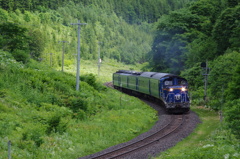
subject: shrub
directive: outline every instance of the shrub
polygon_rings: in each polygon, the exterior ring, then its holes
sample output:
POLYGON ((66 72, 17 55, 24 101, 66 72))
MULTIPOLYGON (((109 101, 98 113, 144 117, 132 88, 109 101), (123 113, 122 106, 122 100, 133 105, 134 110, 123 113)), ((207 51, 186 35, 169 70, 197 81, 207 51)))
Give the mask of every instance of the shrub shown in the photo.
MULTIPOLYGON (((45 135, 46 130, 46 126, 42 124, 36 123, 31 123, 33 124, 29 124, 25 125, 25 130, 22 134, 22 138, 23 142, 27 142, 28 143, 29 141, 33 141, 36 146, 38 147, 44 142, 43 138, 45 135)), ((23 143, 23 148, 25 148, 25 146, 23 143)))
POLYGON ((87 118, 86 114, 83 110, 79 109, 75 114, 74 112, 74 117, 80 120, 85 120, 87 118))
POLYGON ((46 133, 48 134, 55 133, 59 133, 61 134, 66 131, 67 127, 67 122, 64 122, 63 118, 67 118, 71 117, 72 113, 72 111, 65 107, 61 107, 56 105, 52 105, 47 103, 42 103, 40 108, 39 109, 38 115, 34 115, 33 118, 37 120, 39 122, 46 125, 46 133))
POLYGON ((85 74, 87 75, 83 75, 80 77, 81 81, 83 81, 94 87, 96 87, 96 77, 92 74, 85 74))
POLYGON ((59 133, 61 134, 66 131, 67 127, 67 124, 62 122, 61 120, 61 116, 58 114, 54 114, 48 121, 47 131, 46 129, 47 134, 54 133, 59 133))
MULTIPOLYGON (((3 89, 4 90, 0 90, 0 98, 3 98, 7 96, 7 90, 3 89)), ((0 85, 1 87, 1 82, 0 85)))
POLYGON ((96 76, 92 74, 88 74, 84 75, 80 77, 81 81, 83 81, 87 83, 95 89, 99 91, 104 90, 106 90, 106 86, 105 88, 102 84, 96 82, 96 76))
POLYGON ((189 93, 190 91, 191 104, 196 105, 204 105, 205 104, 204 101, 205 103, 204 98, 204 89, 201 87, 198 88, 198 89, 194 91, 195 90, 190 90, 189 93))
POLYGON ((72 112, 78 112, 79 110, 80 109, 84 111, 87 111, 88 109, 89 104, 86 99, 84 99, 80 97, 72 97, 69 99, 69 103, 68 103, 70 108, 72 108, 70 109, 74 111, 72 112))
POLYGON ((224 109, 226 109, 225 115, 227 116, 225 118, 227 122, 227 126, 231 129, 234 135, 236 135, 237 138, 240 139, 240 114, 239 116, 240 112, 240 99, 235 100, 231 101, 230 101, 224 105, 228 106, 224 109))
POLYGON ((26 63, 28 62, 30 57, 29 53, 25 52, 27 51, 21 50, 14 50, 12 53, 13 56, 16 60, 17 61, 21 62, 26 63))

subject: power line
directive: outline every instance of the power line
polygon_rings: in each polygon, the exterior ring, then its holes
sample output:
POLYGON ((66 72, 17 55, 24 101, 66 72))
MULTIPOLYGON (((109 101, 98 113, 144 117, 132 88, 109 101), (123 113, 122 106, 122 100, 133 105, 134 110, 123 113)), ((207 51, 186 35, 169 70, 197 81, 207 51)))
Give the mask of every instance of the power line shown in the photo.
POLYGON ((71 25, 78 25, 78 47, 77 51, 78 49, 77 58, 77 65, 76 80, 76 88, 77 92, 79 90, 80 78, 80 35, 81 25, 85 25, 88 23, 80 23, 80 20, 78 20, 78 23, 71 23, 71 25))

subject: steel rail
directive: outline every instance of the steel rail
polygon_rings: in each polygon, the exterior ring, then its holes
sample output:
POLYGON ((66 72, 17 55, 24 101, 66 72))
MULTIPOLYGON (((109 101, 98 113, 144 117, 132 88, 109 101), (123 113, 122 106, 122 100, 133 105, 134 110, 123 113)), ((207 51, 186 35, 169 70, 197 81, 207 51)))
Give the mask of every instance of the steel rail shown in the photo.
POLYGON ((171 118, 172 118, 168 124, 166 124, 163 128, 152 134, 138 141, 125 146, 121 148, 116 149, 112 151, 99 155, 95 157, 92 157, 92 159, 108 159, 117 158, 121 156, 126 156, 126 155, 134 152, 151 145, 151 144, 155 144, 153 143, 158 142, 174 132, 182 125, 185 119, 185 115, 172 115, 171 118))

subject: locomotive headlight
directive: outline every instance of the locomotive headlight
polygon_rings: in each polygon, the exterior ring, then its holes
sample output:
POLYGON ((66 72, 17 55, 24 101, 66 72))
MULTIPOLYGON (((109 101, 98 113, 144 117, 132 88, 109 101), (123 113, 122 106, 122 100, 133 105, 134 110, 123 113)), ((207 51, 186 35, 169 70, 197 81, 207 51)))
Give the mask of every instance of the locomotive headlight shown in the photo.
POLYGON ((181 90, 183 91, 186 91, 186 88, 184 87, 183 86, 181 90))
POLYGON ((172 92, 173 90, 173 88, 170 88, 169 91, 172 92))

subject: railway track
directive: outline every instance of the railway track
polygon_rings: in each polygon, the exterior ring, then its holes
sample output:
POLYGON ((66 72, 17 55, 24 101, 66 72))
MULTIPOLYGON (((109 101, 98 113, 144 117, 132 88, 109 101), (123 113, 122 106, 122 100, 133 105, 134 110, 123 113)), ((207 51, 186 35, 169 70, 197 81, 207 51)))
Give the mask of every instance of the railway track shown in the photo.
POLYGON ((183 124, 185 120, 185 115, 173 115, 172 114, 171 119, 168 124, 166 124, 163 128, 156 132, 144 138, 143 139, 130 144, 118 149, 93 157, 91 158, 94 159, 105 159, 120 158, 124 158, 124 156, 128 156, 132 154, 133 153, 140 151, 140 150, 151 146, 158 142, 162 142, 160 141, 165 138, 169 135, 175 133, 183 124))
MULTIPOLYGON (((86 156, 79 158, 80 159, 106 159, 119 158, 130 159, 134 158, 145 159, 155 156, 159 153, 173 146, 178 142, 182 140, 184 137, 188 136, 200 121, 196 114, 192 112, 185 114, 171 115, 166 113, 163 108, 159 107, 159 105, 151 101, 141 99, 156 110, 158 111, 159 119, 151 129, 147 132, 140 135, 131 141, 113 146, 99 152, 86 156)), ((113 88, 112 82, 108 82, 104 84, 109 87, 113 88)))

